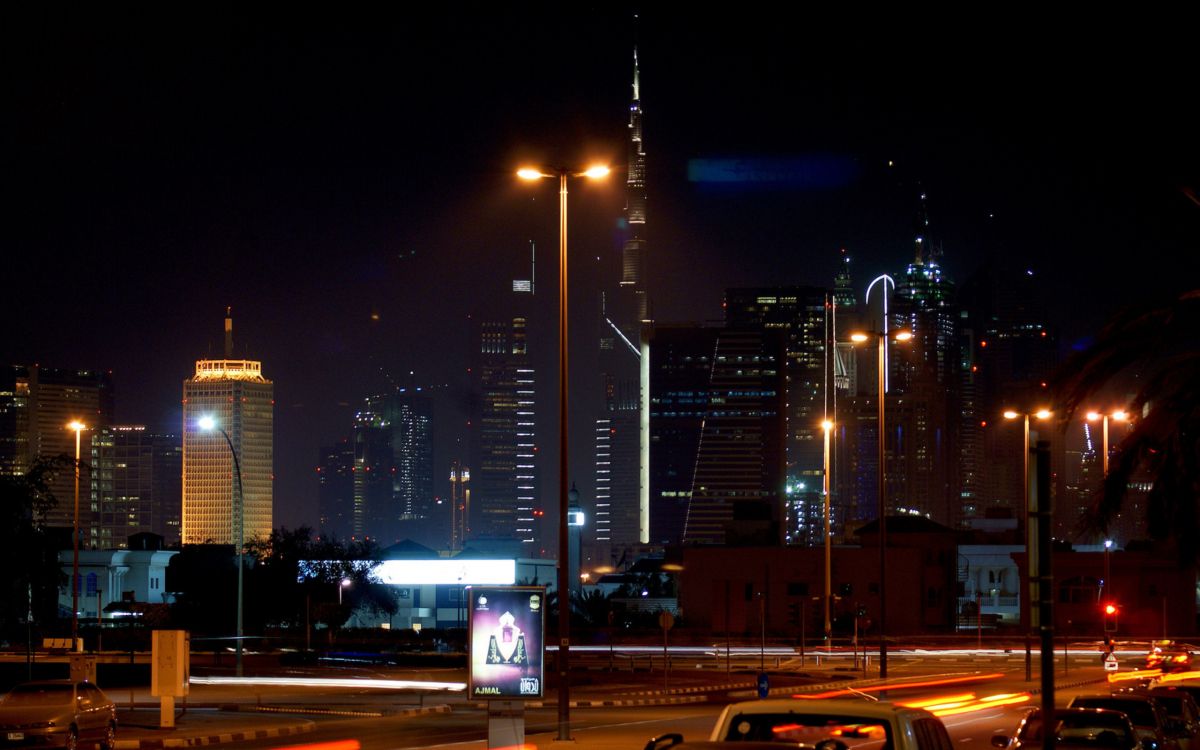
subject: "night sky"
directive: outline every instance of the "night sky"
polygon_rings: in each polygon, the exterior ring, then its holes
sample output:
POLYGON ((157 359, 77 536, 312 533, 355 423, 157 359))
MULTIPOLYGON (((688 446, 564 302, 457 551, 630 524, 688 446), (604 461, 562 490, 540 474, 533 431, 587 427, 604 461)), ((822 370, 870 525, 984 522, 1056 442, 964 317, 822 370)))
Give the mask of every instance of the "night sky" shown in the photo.
MULTIPOLYGON (((393 383, 438 387, 436 478, 464 451, 471 316, 511 314, 510 279, 525 278, 530 239, 539 246, 532 349, 541 374, 543 497, 553 495, 556 454, 553 403, 557 201, 554 186, 519 184, 512 171, 526 162, 623 164, 635 34, 632 8, 606 3, 594 9, 453 7, 387 16, 247 17, 194 5, 189 12, 115 8, 88 17, 64 10, 0 18, 4 277, 2 361, 113 370, 119 420, 179 431, 181 386, 199 357, 220 356, 223 308, 234 307, 236 354, 261 359, 276 388, 276 524, 315 523, 317 448, 348 434, 355 404, 393 383)), ((932 240, 943 245, 946 274, 961 282, 992 252, 1038 273, 1066 348, 1086 339, 1118 305, 1165 297, 1195 283, 1200 222, 1200 132, 1192 22, 1182 18, 861 18, 805 13, 705 12, 692 5, 683 17, 650 7, 637 22, 649 185, 649 288, 657 320, 719 319, 723 287, 785 283, 830 285, 844 246, 860 289, 879 272, 899 273, 911 258, 917 193, 928 192, 932 240), (782 167, 787 180, 731 187, 693 181, 699 159, 755 158, 782 167)), ((589 483, 586 421, 594 400, 596 291, 617 277, 624 174, 604 184, 572 186, 570 237, 576 437, 572 475, 589 483)))

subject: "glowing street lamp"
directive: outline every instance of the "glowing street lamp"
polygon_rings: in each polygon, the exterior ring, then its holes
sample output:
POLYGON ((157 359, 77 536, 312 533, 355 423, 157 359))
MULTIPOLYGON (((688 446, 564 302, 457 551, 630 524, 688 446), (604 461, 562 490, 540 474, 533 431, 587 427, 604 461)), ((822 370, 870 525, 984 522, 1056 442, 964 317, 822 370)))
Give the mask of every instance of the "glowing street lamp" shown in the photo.
POLYGON ((543 169, 526 167, 518 170, 517 175, 521 180, 532 181, 558 176, 559 182, 559 385, 559 482, 558 567, 556 585, 559 600, 558 703, 559 741, 569 741, 569 640, 570 622, 569 593, 572 586, 569 570, 570 550, 569 546, 568 431, 568 285, 567 221, 568 211, 568 178, 577 177, 600 179, 608 175, 610 170, 607 166, 594 165, 583 170, 560 167, 543 169))
POLYGON ((338 603, 340 607, 343 603, 343 590, 351 586, 352 584, 352 580, 348 578, 344 578, 339 582, 338 589, 338 603))
POLYGON ((1109 465, 1109 419, 1118 422, 1125 422, 1129 420, 1128 414, 1122 410, 1118 410, 1110 413, 1102 413, 1094 411, 1090 411, 1086 414, 1086 418, 1090 421, 1102 421, 1102 478, 1106 478, 1108 473, 1109 465))
POLYGON ((81 453, 81 433, 88 427, 79 420, 74 420, 67 424, 67 428, 75 432, 74 496, 73 527, 73 554, 71 587, 72 591, 72 635, 71 650, 75 651, 78 647, 78 605, 79 583, 79 539, 80 535, 79 520, 80 475, 81 453))
MULTIPOLYGON (((865 343, 873 336, 877 337, 878 361, 877 386, 878 402, 878 483, 877 509, 879 532, 879 592, 880 596, 879 623, 880 644, 879 648, 880 678, 887 679, 886 604, 886 489, 885 421, 886 381, 887 361, 885 352, 889 334, 885 329, 871 334, 859 332, 851 333, 851 340, 856 343, 865 343)), ((892 331, 894 342, 908 342, 912 337, 912 333, 905 330, 892 331)))
POLYGON ((226 431, 219 426, 215 418, 210 415, 204 415, 197 420, 197 426, 204 432, 218 431, 225 439, 234 464, 237 490, 237 500, 234 506, 237 510, 236 520, 237 536, 236 548, 237 554, 237 599, 236 622, 236 676, 243 677, 243 612, 244 590, 243 552, 244 540, 244 498, 239 458, 230 438, 226 431))

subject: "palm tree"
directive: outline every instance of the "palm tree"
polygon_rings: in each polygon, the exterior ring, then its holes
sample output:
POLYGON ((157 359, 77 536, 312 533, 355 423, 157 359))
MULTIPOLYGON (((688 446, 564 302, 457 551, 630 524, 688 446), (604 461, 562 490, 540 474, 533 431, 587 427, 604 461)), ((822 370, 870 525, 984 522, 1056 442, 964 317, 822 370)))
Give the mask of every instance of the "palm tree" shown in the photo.
POLYGON ((1182 562, 1197 561, 1200 551, 1200 407, 1200 290, 1191 290, 1161 307, 1125 310, 1109 323, 1092 346, 1068 359, 1057 373, 1052 386, 1067 421, 1084 408, 1087 401, 1104 392, 1134 393, 1128 409, 1136 418, 1132 429, 1116 448, 1107 477, 1088 514, 1089 525, 1104 532, 1121 507, 1131 481, 1144 478, 1152 484, 1147 497, 1147 527, 1151 538, 1175 545, 1182 562))

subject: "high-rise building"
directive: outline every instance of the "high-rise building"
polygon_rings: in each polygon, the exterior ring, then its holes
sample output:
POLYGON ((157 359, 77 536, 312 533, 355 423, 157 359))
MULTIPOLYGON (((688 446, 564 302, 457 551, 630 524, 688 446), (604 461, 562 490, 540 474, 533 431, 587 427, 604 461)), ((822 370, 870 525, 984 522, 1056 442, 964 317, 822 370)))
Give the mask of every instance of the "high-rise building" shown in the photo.
POLYGON ((777 545, 783 542, 786 448, 786 347, 781 330, 725 328, 718 335, 708 387, 708 406, 701 429, 683 537, 684 544, 777 545))
MULTIPOLYGON (((86 456, 89 434, 111 424, 113 412, 113 390, 111 373, 92 370, 41 367, 34 364, 27 369, 30 410, 29 456, 48 459, 59 457, 67 460, 50 482, 49 487, 58 504, 47 513, 46 526, 70 529, 74 524, 74 480, 75 432, 67 427, 68 423, 79 419, 87 428, 81 433, 80 468, 80 530, 87 529, 96 523, 95 515, 87 498, 91 469, 86 456)), ((89 544, 85 538, 80 544, 89 544)))
POLYGON ((651 541, 661 544, 779 544, 782 540, 783 502, 785 487, 785 346, 782 331, 771 329, 731 329, 685 325, 656 327, 650 353, 651 541))
POLYGON ((263 376, 261 361, 233 358, 232 319, 227 315, 225 322, 225 360, 197 360, 194 375, 183 382, 183 507, 182 538, 183 544, 235 544, 239 541, 268 536, 273 526, 273 383, 263 376))
POLYGON ((90 461, 91 465, 90 502, 94 523, 83 530, 82 544, 97 549, 125 549, 130 535, 146 532, 157 534, 169 545, 179 543, 182 505, 182 442, 178 435, 156 434, 139 425, 116 425, 93 431, 90 441, 90 461))
POLYGON ((602 560, 627 555, 633 547, 647 540, 648 498, 643 465, 648 459, 648 434, 644 428, 642 368, 646 323, 650 315, 645 283, 646 247, 646 156, 643 140, 639 58, 635 48, 632 90, 628 125, 626 203, 620 223, 623 233, 620 280, 613 296, 601 291, 600 314, 599 366, 603 390, 603 408, 595 423, 595 468, 593 521, 590 526, 593 555, 602 560))
POLYGON ((318 484, 318 512, 319 516, 318 531, 323 538, 349 539, 353 537, 354 481, 355 453, 354 444, 346 438, 334 444, 321 448, 320 462, 317 468, 318 484))
POLYGON ((540 514, 539 489, 535 427, 535 371, 528 356, 526 318, 515 317, 508 321, 486 321, 481 324, 473 371, 475 376, 472 421, 471 495, 469 526, 471 538, 517 539, 534 556, 540 553, 537 518, 540 514))
POLYGON ((821 545, 823 537, 823 497, 824 447, 822 421, 833 411, 827 399, 832 363, 827 355, 832 335, 832 298, 827 290, 816 287, 729 288, 725 294, 725 320, 728 327, 779 331, 784 338, 786 349, 786 417, 787 503, 784 534, 787 544, 821 545))
POLYGON ((650 541, 655 544, 677 544, 682 542, 692 490, 701 431, 709 406, 709 386, 720 328, 715 326, 657 324, 654 329, 650 351, 650 541))
POLYGON ((373 538, 386 547, 399 541, 405 536, 423 531, 415 522, 429 522, 433 513, 432 442, 431 401, 418 389, 402 389, 388 395, 367 398, 355 418, 353 445, 351 535, 356 538, 373 538))
POLYGON ((22 475, 27 471, 31 455, 31 402, 29 370, 26 366, 5 366, 0 372, 0 474, 8 476, 22 475))

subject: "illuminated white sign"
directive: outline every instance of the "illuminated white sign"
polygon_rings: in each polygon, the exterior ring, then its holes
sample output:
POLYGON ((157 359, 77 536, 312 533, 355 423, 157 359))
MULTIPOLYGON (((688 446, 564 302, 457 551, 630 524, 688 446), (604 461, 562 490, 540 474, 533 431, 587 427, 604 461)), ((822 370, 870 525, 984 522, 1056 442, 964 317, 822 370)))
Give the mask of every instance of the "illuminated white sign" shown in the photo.
POLYGON ((449 559, 427 560, 388 560, 382 562, 372 571, 380 583, 398 585, 513 585, 516 581, 516 561, 512 559, 473 559, 467 560, 449 559))

